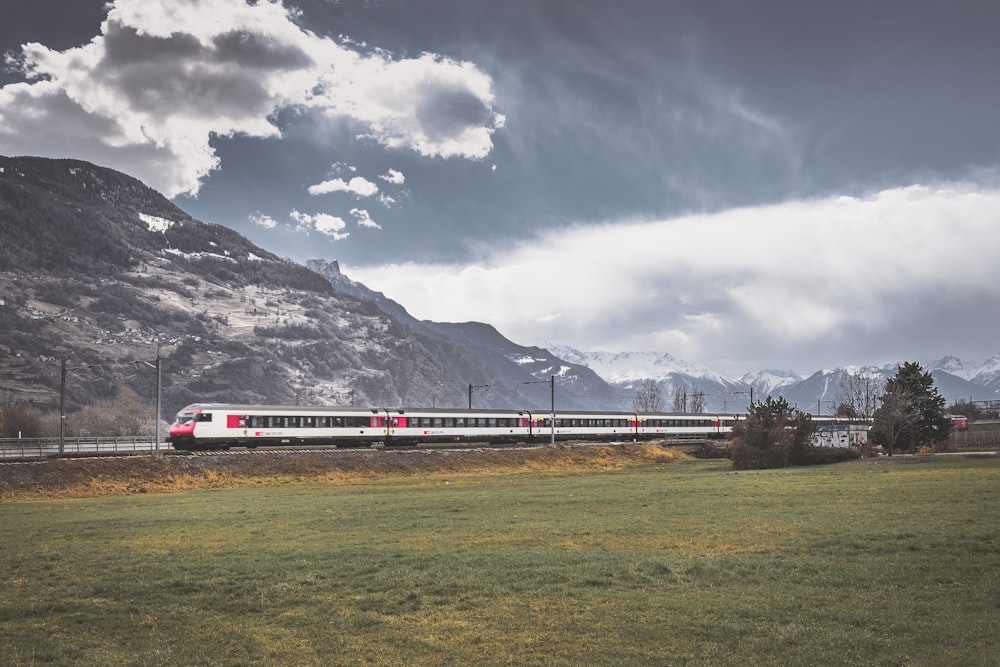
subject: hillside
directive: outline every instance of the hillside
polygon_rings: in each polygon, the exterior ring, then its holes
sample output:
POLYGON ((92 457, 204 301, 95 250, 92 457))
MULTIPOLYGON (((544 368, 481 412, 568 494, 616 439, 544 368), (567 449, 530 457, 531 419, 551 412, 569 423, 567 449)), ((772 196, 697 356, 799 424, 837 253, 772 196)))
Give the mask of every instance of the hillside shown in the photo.
MULTIPOLYGON (((398 305, 339 274, 336 263, 316 263, 324 275, 262 249, 229 228, 200 222, 131 176, 80 161, 0 157, 0 300, 0 401, 19 400, 52 412, 59 407, 62 360, 67 366, 64 395, 70 424, 77 408, 116 396, 121 387, 130 387, 143 401, 153 401, 154 372, 142 363, 162 359, 162 418, 168 419, 185 404, 206 401, 398 406, 464 406, 472 384, 477 407, 549 407, 548 391, 517 391, 518 386, 555 372, 556 362, 529 368, 518 365, 519 348, 496 332, 491 344, 509 347, 508 354, 465 339, 464 326, 417 322, 398 305)), ((564 408, 589 407, 588 397, 606 398, 607 384, 587 369, 580 369, 582 381, 572 375, 560 377, 559 405, 564 408)))
POLYGON ((1 157, 0 166, 0 290, 0 392, 48 409, 58 404, 61 360, 66 360, 66 412, 115 394, 120 386, 132 387, 141 397, 152 397, 153 373, 140 363, 162 356, 162 414, 166 419, 182 406, 197 401, 315 402, 337 404, 422 404, 434 396, 441 404, 462 405, 469 376, 481 384, 493 380, 473 357, 444 337, 410 329, 369 303, 336 291, 327 280, 305 267, 277 257, 226 227, 198 222, 157 193, 124 174, 79 161, 1 157))

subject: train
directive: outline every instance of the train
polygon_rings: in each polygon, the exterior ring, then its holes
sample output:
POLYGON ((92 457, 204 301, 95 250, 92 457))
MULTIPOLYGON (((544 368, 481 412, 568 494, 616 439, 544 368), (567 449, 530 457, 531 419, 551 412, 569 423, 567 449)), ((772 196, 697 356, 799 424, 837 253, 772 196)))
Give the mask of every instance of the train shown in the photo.
POLYGON ((176 450, 222 450, 236 447, 333 445, 342 447, 413 446, 423 443, 487 443, 494 444, 578 440, 614 440, 630 441, 670 438, 716 438, 725 436, 742 415, 732 414, 713 415, 677 413, 562 411, 475 409, 320 407, 223 404, 191 404, 180 410, 170 428, 168 439, 176 450))

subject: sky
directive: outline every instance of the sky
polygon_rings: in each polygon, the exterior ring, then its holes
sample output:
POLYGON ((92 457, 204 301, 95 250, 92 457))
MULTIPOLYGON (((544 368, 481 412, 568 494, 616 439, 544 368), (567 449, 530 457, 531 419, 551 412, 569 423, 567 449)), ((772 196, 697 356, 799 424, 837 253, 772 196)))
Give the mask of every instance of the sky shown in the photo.
POLYGON ((232 227, 266 249, 296 261, 337 259, 345 275, 400 302, 418 319, 489 322, 516 343, 564 345, 582 350, 662 352, 734 377, 766 368, 808 373, 836 366, 936 359, 949 354, 977 362, 1000 353, 1000 287, 994 267, 1000 252, 1000 50, 1000 2, 976 0, 847 0, 817 4, 791 0, 256 0, 6 0, 0 28, 0 154, 79 158, 135 175, 200 220, 232 227))

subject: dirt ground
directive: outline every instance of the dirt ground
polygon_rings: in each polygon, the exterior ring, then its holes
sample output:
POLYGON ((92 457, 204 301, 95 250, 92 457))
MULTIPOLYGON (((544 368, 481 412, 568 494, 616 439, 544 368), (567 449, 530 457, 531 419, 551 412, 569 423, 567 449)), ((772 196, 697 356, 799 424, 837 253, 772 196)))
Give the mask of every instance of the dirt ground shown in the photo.
POLYGON ((0 501, 121 495, 140 493, 161 493, 212 488, 227 488, 313 481, 350 483, 385 477, 434 476, 452 474, 481 475, 504 474, 522 471, 616 469, 640 463, 671 462, 687 456, 683 451, 651 444, 623 444, 603 446, 572 446, 505 449, 441 449, 386 451, 381 450, 277 451, 198 455, 178 454, 65 459, 0 464, 0 501))

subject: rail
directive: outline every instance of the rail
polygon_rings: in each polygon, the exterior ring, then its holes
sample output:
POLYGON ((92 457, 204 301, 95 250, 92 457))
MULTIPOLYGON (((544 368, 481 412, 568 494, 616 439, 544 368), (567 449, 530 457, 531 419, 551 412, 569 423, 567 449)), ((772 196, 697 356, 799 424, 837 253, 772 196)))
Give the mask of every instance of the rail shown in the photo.
MULTIPOLYGON (((61 453, 59 437, 31 438, 0 438, 0 459, 27 459, 48 458, 61 455, 104 453, 112 454, 149 453, 156 450, 155 436, 120 436, 116 437, 64 437, 61 453)), ((172 449, 170 443, 161 439, 159 446, 160 451, 172 449)))

